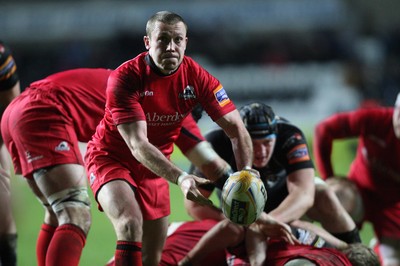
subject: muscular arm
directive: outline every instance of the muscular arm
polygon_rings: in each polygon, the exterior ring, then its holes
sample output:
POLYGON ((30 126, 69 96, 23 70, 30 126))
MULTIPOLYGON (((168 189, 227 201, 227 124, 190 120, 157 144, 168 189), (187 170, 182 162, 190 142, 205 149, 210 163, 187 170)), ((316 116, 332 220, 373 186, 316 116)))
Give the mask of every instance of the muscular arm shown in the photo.
POLYGON ((242 121, 238 111, 234 110, 216 121, 216 122, 224 131, 230 139, 232 143, 232 146, 237 166, 237 169, 242 169, 247 166, 251 168, 253 157, 253 148, 251 138, 242 121))
MULTIPOLYGON (((185 207, 189 215, 195 220, 201 220, 210 219, 218 221, 220 221, 226 218, 222 212, 219 208, 213 205, 206 205, 208 206, 201 205, 193 201, 185 199, 184 202, 185 207)), ((202 195, 208 198, 212 193, 212 192, 204 190, 205 189, 199 189, 202 195)))
POLYGON ((315 188, 314 179, 314 168, 307 168, 292 172, 287 179, 288 196, 281 203, 276 209, 272 210, 269 214, 279 221, 285 223, 289 223, 294 220, 298 219, 305 214, 308 209, 313 205, 314 201, 315 188))
POLYGON ((335 175, 332 164, 331 158, 333 143, 336 139, 341 139, 358 137, 362 130, 364 122, 369 116, 368 110, 356 110, 358 111, 339 113, 331 116, 322 121, 316 126, 314 131, 313 148, 317 168, 319 171, 322 179, 326 179, 335 175))
POLYGON ((297 221, 294 221, 289 225, 309 231, 317 235, 323 239, 332 246, 338 249, 342 249, 347 247, 348 245, 347 243, 337 238, 320 226, 317 225, 309 222, 300 220, 295 220, 297 221))
POLYGON ((119 132, 123 138, 130 149, 134 157, 145 166, 156 174, 165 178, 172 183, 176 183, 176 179, 183 171, 172 163, 161 153, 159 149, 150 143, 147 138, 147 129, 145 121, 139 121, 127 124, 122 124, 118 125, 119 132))
POLYGON ((147 127, 145 121, 136 121, 136 122, 125 124, 121 124, 117 126, 119 132, 125 141, 135 158, 154 173, 164 178, 173 183, 178 184, 187 199, 196 201, 202 204, 211 204, 211 201, 201 195, 196 186, 196 183, 207 183, 207 180, 191 175, 186 174, 183 176, 184 171, 179 168, 166 158, 163 153, 159 151, 156 147, 149 142, 147 138, 147 127), (184 177, 183 181, 178 180, 178 177, 184 177))

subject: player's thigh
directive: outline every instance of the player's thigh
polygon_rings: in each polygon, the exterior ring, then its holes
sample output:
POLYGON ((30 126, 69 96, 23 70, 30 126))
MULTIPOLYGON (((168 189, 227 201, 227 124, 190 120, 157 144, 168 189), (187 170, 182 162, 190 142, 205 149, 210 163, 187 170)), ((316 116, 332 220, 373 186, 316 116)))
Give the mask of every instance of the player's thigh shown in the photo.
POLYGON ((153 220, 145 220, 143 223, 143 242, 142 244, 143 258, 145 265, 158 265, 161 258, 162 251, 165 241, 168 228, 168 220, 169 216, 166 216, 159 219, 153 220))
POLYGON ((56 193, 67 189, 74 188, 87 187, 87 183, 86 172, 84 166, 77 164, 62 164, 54 166, 40 169, 34 173, 34 179, 37 186, 41 192, 46 198, 56 193))
POLYGON ((140 207, 135 197, 134 188, 127 182, 121 179, 117 179, 106 183, 101 187, 97 194, 97 200, 100 206, 112 223, 116 232, 118 240, 128 240, 141 241, 143 220, 140 207))

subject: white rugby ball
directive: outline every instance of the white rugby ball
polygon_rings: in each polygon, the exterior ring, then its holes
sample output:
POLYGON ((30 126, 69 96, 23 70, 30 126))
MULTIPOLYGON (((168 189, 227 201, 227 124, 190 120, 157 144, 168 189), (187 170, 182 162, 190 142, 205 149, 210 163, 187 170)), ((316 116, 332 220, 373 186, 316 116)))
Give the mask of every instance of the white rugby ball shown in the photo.
POLYGON ((256 221, 263 211, 264 209, 267 198, 267 193, 263 183, 253 171, 243 170, 234 173, 227 179, 222 190, 221 201, 221 207, 224 214, 228 219, 237 224, 244 225, 248 225, 256 221))

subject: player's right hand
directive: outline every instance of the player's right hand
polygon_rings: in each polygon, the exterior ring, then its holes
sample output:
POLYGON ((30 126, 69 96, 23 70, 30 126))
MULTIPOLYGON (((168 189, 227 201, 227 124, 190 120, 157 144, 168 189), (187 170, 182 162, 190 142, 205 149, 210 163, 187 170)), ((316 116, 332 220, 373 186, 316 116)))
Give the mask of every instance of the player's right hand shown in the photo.
POLYGON ((178 185, 179 185, 182 191, 186 198, 187 199, 193 201, 202 205, 208 205, 212 206, 213 204, 211 200, 203 196, 196 186, 198 184, 206 184, 210 183, 210 181, 206 179, 198 177, 194 175, 188 174, 182 180, 178 185))

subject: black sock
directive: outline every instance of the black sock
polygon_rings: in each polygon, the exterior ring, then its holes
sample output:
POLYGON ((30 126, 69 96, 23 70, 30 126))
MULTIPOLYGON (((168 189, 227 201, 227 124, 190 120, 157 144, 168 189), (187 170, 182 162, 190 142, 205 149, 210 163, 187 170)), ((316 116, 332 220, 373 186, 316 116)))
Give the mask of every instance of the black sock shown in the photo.
POLYGON ((17 256, 16 252, 17 240, 17 234, 6 234, 0 237, 0 265, 7 266, 16 266, 17 264, 17 256))
POLYGON ((352 230, 347 232, 341 233, 332 233, 332 235, 333 235, 339 239, 349 244, 356 243, 361 243, 361 240, 359 232, 357 228, 357 227, 352 230))

